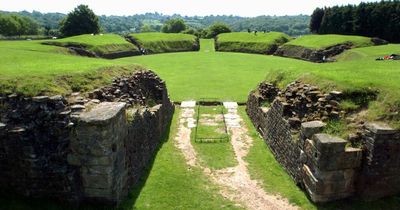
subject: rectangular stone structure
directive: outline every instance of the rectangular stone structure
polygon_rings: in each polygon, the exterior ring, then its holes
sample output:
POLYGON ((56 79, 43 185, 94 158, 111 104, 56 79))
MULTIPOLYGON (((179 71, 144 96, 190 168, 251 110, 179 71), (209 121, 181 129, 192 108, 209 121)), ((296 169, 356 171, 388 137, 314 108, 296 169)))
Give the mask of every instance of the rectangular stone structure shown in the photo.
POLYGON ((125 159, 124 138, 125 140, 127 132, 127 124, 125 108, 125 103, 115 102, 104 102, 95 106, 89 111, 81 113, 77 118, 76 122, 77 124, 70 146, 72 152, 68 158, 70 164, 81 167, 80 173, 82 181, 84 197, 88 199, 105 199, 109 201, 118 203, 126 194, 121 190, 126 182, 125 159))

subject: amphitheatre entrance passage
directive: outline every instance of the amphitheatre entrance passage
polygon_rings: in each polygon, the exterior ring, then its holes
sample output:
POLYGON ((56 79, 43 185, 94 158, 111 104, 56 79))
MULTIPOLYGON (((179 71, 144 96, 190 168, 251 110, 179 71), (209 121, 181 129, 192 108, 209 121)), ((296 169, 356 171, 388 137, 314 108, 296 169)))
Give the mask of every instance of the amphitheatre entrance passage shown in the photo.
POLYGON ((296 207, 290 205, 288 201, 280 196, 268 194, 262 187, 259 180, 255 180, 251 178, 247 167, 248 163, 244 159, 248 153, 253 143, 253 139, 249 136, 247 128, 238 112, 239 105, 235 102, 220 102, 210 103, 190 101, 185 101, 181 103, 181 109, 179 115, 179 124, 178 131, 175 137, 175 144, 181 151, 184 155, 188 167, 194 167, 200 169, 207 176, 210 181, 218 186, 220 194, 232 201, 236 204, 247 209, 296 209, 296 207), (233 163, 225 166, 216 166, 211 164, 205 160, 201 150, 196 144, 202 144, 205 143, 214 143, 209 145, 217 147, 221 144, 227 144, 232 149, 233 163), (191 132, 195 132, 194 136, 191 132))

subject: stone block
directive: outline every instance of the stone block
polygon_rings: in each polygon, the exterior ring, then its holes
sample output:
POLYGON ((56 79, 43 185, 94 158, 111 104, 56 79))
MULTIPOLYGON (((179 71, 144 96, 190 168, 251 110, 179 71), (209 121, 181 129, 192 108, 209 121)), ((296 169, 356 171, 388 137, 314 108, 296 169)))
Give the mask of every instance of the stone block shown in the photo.
POLYGON ((321 132, 325 128, 326 124, 321 121, 309 121, 311 122, 306 122, 301 124, 301 131, 302 135, 306 138, 311 139, 313 135, 321 132))
POLYGON ((109 122, 117 116, 125 111, 125 109, 126 103, 118 102, 104 102, 97 105, 89 111, 81 113, 79 116, 79 122, 82 123, 93 125, 105 125, 109 124, 109 122))
MULTIPOLYGON (((348 179, 332 181, 330 180, 324 180, 322 176, 322 178, 316 177, 322 174, 314 174, 311 170, 307 165, 303 165, 303 182, 307 191, 314 202, 324 202, 336 200, 351 196, 355 193, 354 182, 354 177, 352 176, 348 179)), ((329 176, 336 176, 342 172, 334 172, 327 175, 329 176)), ((348 172, 343 172, 346 173, 348 172)), ((351 171, 350 174, 351 176, 351 171)))
POLYGON ((103 157, 88 157, 86 161, 85 160, 85 165, 90 166, 107 166, 111 165, 114 161, 112 157, 110 156, 105 156, 103 157))
POLYGON ((315 134, 313 137, 313 141, 316 148, 321 154, 331 154, 340 152, 344 152, 347 141, 343 139, 336 137, 331 136, 327 134, 323 134, 319 133, 321 134, 315 134))
POLYGON ((112 176, 105 174, 82 174, 82 183, 85 188, 97 188, 112 189, 113 183, 112 176))
POLYGON ((35 96, 37 97, 33 97, 32 100, 32 101, 40 103, 46 102, 50 99, 49 98, 48 96, 35 96))
POLYGON ((331 152, 335 150, 325 150, 329 152, 321 153, 316 147, 314 142, 310 140, 306 140, 304 150, 305 153, 309 159, 309 163, 313 168, 317 168, 322 171, 331 171, 347 169, 351 169, 360 167, 361 163, 362 155, 362 150, 354 148, 347 148, 341 152, 331 152))
POLYGON ((367 129, 371 132, 378 135, 383 135, 394 134, 398 131, 390 127, 386 124, 382 123, 367 123, 366 126, 367 129))
POLYGON ((110 201, 115 199, 115 195, 114 197, 113 192, 111 189, 99 188, 86 188, 84 189, 85 197, 92 198, 99 198, 103 199, 110 200, 110 201))

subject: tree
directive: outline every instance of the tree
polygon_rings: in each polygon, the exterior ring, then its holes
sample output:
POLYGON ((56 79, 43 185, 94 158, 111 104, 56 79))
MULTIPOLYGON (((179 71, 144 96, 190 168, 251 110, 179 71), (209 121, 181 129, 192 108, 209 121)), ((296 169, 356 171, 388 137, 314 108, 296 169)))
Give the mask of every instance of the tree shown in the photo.
POLYGON ((156 30, 152 28, 149 24, 145 24, 141 26, 143 27, 140 28, 140 30, 141 33, 150 32, 155 32, 156 30))
POLYGON ((0 14, 0 34, 2 34, 6 36, 25 35, 34 35, 38 34, 39 25, 33 20, 30 18, 14 14, 3 14, 5 15, 0 14))
POLYGON ((231 29, 226 24, 219 22, 217 22, 215 23, 209 27, 208 32, 208 37, 211 38, 215 37, 219 34, 223 33, 227 33, 231 32, 231 29))
POLYGON ((100 32, 99 19, 90 8, 86 5, 80 5, 73 10, 73 11, 68 14, 66 18, 61 21, 60 26, 60 32, 61 32, 63 36, 71 36, 83 34, 96 34, 100 32))
POLYGON ((162 32, 167 33, 179 33, 185 30, 186 29, 186 25, 182 19, 171 19, 167 21, 166 21, 162 28, 161 29, 162 32))
POLYGON ((314 33, 318 33, 319 30, 321 25, 322 19, 324 15, 325 12, 324 9, 318 8, 316 8, 311 16, 310 24, 309 27, 311 32, 314 33))

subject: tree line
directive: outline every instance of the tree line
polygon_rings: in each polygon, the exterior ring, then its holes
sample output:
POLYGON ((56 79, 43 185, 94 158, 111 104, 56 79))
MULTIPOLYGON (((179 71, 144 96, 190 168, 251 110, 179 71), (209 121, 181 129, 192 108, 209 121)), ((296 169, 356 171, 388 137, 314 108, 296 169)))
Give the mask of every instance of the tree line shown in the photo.
POLYGON ((37 35, 39 32, 39 24, 31 18, 14 14, 1 14, 0 12, 0 34, 7 36, 11 36, 32 35, 37 35))
MULTIPOLYGON (((122 34, 142 32, 161 32, 164 24, 173 19, 182 19, 187 27, 188 32, 194 31, 200 34, 206 35, 207 29, 215 23, 224 23, 233 31, 247 31, 248 29, 261 31, 265 30, 270 31, 279 31, 294 36, 301 35, 309 33, 308 24, 310 20, 310 16, 305 15, 293 16, 274 16, 244 17, 229 15, 211 15, 202 17, 198 16, 165 15, 159 13, 148 13, 144 14, 139 14, 128 16, 98 16, 101 33, 115 33, 122 34)), ((0 13, 9 15, 11 14, 29 18, 39 24, 39 34, 48 35, 58 35, 60 31, 59 23, 67 16, 65 14, 57 13, 42 13, 37 11, 29 12, 25 11, 19 12, 8 12, 2 11, 0 13)))
POLYGON ((316 8, 311 16, 309 27, 312 33, 323 34, 334 34, 357 35, 372 37, 378 37, 391 42, 400 42, 400 0, 395 0, 393 1, 385 1, 369 3, 361 3, 358 5, 334 6, 335 7, 316 8))

